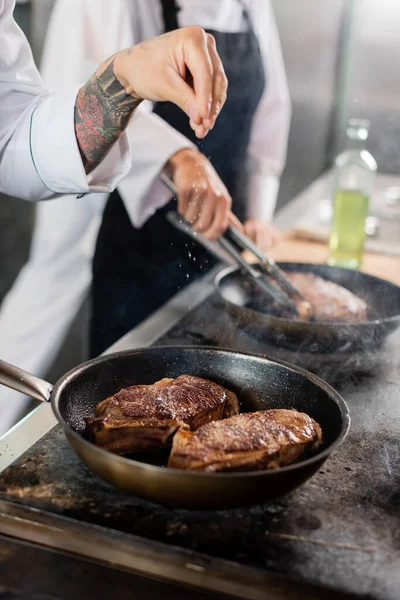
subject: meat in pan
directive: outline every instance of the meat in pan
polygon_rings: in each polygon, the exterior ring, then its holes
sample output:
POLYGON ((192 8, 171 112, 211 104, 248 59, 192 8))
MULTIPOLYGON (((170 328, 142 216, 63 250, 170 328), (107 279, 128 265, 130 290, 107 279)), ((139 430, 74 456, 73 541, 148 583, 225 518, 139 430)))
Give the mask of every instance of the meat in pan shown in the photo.
POLYGON ((181 429, 175 434, 168 464, 169 467, 188 470, 209 472, 228 471, 253 471, 265 469, 272 469, 291 464, 306 452, 317 449, 322 444, 322 433, 320 425, 306 414, 295 410, 273 409, 249 413, 243 413, 224 420, 206 424, 194 432, 181 429))
MULTIPOLYGON (((363 300, 345 288, 331 281, 322 278, 311 273, 293 272, 287 272, 286 275, 289 280, 297 289, 300 293, 312 306, 314 320, 322 322, 353 323, 357 322, 362 323, 368 321, 368 307, 364 300, 363 300)), ((249 307, 264 312, 269 312, 285 318, 298 318, 292 314, 285 314, 283 307, 271 305, 266 307, 265 300, 265 296, 262 297, 256 290, 255 295, 255 301, 250 304, 249 307)))
POLYGON ((331 281, 326 280, 311 273, 304 273, 295 272, 286 274, 291 282, 311 305, 313 309, 315 317, 318 321, 351 322, 365 322, 368 318, 368 308, 366 303, 360 298, 345 288, 331 281))
POLYGON ((182 426, 194 430, 207 423, 235 415, 239 412, 239 401, 234 393, 215 383, 195 376, 183 375, 175 379, 165 378, 151 385, 137 385, 122 389, 114 395, 99 403, 95 410, 95 417, 87 419, 87 434, 91 441, 109 451, 119 454, 128 454, 140 451, 156 449, 170 445, 173 434, 182 426))

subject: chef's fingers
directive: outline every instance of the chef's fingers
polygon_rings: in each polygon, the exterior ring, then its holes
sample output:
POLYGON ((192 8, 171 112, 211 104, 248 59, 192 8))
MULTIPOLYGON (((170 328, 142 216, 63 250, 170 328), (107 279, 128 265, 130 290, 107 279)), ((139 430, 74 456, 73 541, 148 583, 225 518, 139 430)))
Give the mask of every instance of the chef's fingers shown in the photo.
POLYGON ((276 245, 279 240, 280 235, 278 230, 270 224, 256 219, 250 219, 245 222, 244 229, 245 233, 249 236, 260 249, 267 251, 276 245))
POLYGON ((181 188, 183 189, 177 189, 177 212, 182 216, 184 216, 188 206, 190 199, 190 191, 191 190, 186 187, 181 188))
POLYGON ((207 134, 211 127, 211 121, 206 119, 206 120, 200 122, 200 124, 196 124, 193 120, 194 119, 190 119, 190 126, 195 133, 196 135, 199 139, 203 139, 207 134))
POLYGON ((168 77, 164 91, 163 96, 178 106, 188 115, 190 119, 199 120, 198 110, 196 103, 196 96, 194 91, 186 82, 177 71, 172 70, 168 73, 168 77))
POLYGON ((214 78, 213 83, 213 99, 209 119, 203 120, 203 127, 208 130, 214 126, 215 122, 225 103, 227 96, 227 91, 228 83, 223 66, 219 58, 214 37, 212 35, 208 34, 207 42, 211 60, 213 65, 214 78))
POLYGON ((228 216, 228 224, 231 225, 239 230, 239 231, 244 232, 244 226, 240 220, 230 211, 229 215, 228 216))
POLYGON ((170 101, 178 105, 190 118, 190 125, 199 139, 205 138, 210 128, 203 125, 206 121, 201 118, 199 110, 197 107, 197 99, 194 91, 181 77, 177 72, 173 71, 170 75, 170 85, 167 92, 165 90, 165 96, 171 99, 170 101))
POLYGON ((255 233, 255 237, 254 241, 257 246, 262 250, 269 250, 273 245, 272 241, 271 236, 266 234, 267 233, 263 230, 257 230, 255 233))
POLYGON ((193 226, 193 230, 200 233, 204 233, 208 231, 212 224, 215 216, 216 206, 219 200, 219 197, 217 200, 213 192, 211 194, 209 193, 202 201, 199 207, 199 212, 198 217, 195 222, 193 226))
POLYGON ((201 27, 189 27, 183 40, 184 58, 185 64, 190 74, 195 95, 195 107, 188 116, 198 125, 201 125, 201 121, 209 118, 213 100, 214 65, 211 59, 208 43, 208 35, 201 27))
POLYGON ((207 186, 201 183, 199 185, 195 185, 190 192, 190 196, 189 200, 184 216, 185 219, 189 224, 194 225, 200 215, 202 203, 203 203, 206 197, 207 193, 207 186))
POLYGON ((203 119, 201 123, 192 118, 190 121, 190 125, 197 137, 201 139, 205 137, 210 129, 214 127, 215 122, 226 100, 228 82, 221 62, 217 52, 215 40, 213 36, 208 34, 207 42, 213 67, 213 97, 209 119, 203 119))
POLYGON ((243 226, 230 210, 231 202, 231 198, 225 188, 222 190, 216 190, 210 187, 208 189, 200 184, 201 188, 197 186, 190 195, 189 201, 182 214, 187 222, 193 226, 193 230, 204 235, 207 239, 214 240, 221 236, 225 231, 229 223, 242 230, 243 226))
POLYGON ((201 231, 210 239, 215 239, 221 236, 225 231, 229 223, 229 219, 231 214, 232 199, 226 187, 215 171, 211 164, 207 170, 209 185, 209 193, 212 197, 214 203, 213 218, 208 228, 202 221, 201 223, 197 222, 196 226, 201 228, 201 231))
MULTIPOLYGON (((191 127, 195 132, 197 137, 202 138, 208 133, 209 129, 213 127, 218 116, 226 100, 228 83, 222 63, 217 52, 215 40, 212 35, 207 34, 206 41, 207 47, 212 68, 212 83, 211 96, 208 96, 208 89, 203 98, 208 98, 207 103, 207 111, 208 115, 205 116, 201 106, 201 99, 198 105, 199 111, 193 111, 191 115, 191 127)), ((196 97, 201 96, 203 90, 196 86, 195 77, 193 77, 194 87, 196 93, 196 97)), ((210 83, 208 79, 202 78, 198 81, 210 83)), ((191 67, 187 60, 188 67, 191 71, 191 67)), ((199 64, 196 60, 195 65, 199 64)))
POLYGON ((232 199, 226 187, 210 164, 210 168, 207 170, 209 181, 209 192, 213 200, 214 205, 211 224, 210 222, 208 227, 205 222, 201 222, 197 221, 196 226, 198 231, 200 231, 209 239, 216 239, 224 233, 230 221, 231 216, 236 219, 231 213, 232 199))
MULTIPOLYGON (((195 126, 194 131, 198 139, 203 139, 208 133, 210 129, 210 128, 209 124, 207 127, 203 122, 199 125, 197 126, 195 126)), ((208 121, 206 120, 204 122, 205 123, 208 121)))
POLYGON ((264 229, 256 233, 256 238, 255 242, 260 248, 265 250, 269 250, 277 244, 279 240, 279 235, 274 228, 269 229, 264 229))
POLYGON ((210 240, 215 240, 222 236, 228 227, 229 221, 230 210, 229 209, 229 204, 224 197, 218 203, 215 209, 214 213, 214 217, 211 226, 207 230, 202 232, 205 237, 210 240))

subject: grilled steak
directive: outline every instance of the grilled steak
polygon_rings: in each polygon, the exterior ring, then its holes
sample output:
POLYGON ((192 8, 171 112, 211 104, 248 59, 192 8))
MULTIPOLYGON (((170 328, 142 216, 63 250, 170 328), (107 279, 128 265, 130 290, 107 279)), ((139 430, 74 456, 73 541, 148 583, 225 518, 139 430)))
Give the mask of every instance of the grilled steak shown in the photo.
POLYGON ((294 410, 274 409, 271 410, 240 414, 224 420, 206 424, 193 433, 187 430, 180 430, 175 434, 168 465, 170 467, 188 470, 212 472, 221 471, 246 471, 277 468, 292 463, 307 450, 317 449, 322 442, 322 433, 319 424, 306 414, 294 410))
POLYGON ((364 322, 368 320, 368 308, 366 303, 360 298, 345 288, 331 281, 322 278, 311 273, 292 272, 287 274, 288 278, 302 295, 312 306, 315 317, 318 321, 343 322, 364 322))
POLYGON ((112 452, 123 454, 158 448, 169 445, 173 434, 182 426, 194 430, 208 422, 232 416, 239 412, 239 404, 236 395, 216 383, 194 376, 183 375, 175 379, 165 378, 151 385, 137 385, 122 389, 116 394, 99 403, 95 410, 95 417, 87 420, 87 436, 96 444, 112 452))
MULTIPOLYGON (((286 272, 286 276, 297 289, 306 301, 311 304, 315 321, 344 323, 357 322, 366 322, 368 318, 368 306, 363 300, 345 288, 331 281, 322 278, 311 273, 293 272, 286 272)), ((248 306, 256 310, 289 319, 294 319, 309 320, 309 315, 304 311, 302 302, 297 302, 299 316, 275 303, 266 304, 265 295, 254 289, 253 295, 254 299, 248 306)))

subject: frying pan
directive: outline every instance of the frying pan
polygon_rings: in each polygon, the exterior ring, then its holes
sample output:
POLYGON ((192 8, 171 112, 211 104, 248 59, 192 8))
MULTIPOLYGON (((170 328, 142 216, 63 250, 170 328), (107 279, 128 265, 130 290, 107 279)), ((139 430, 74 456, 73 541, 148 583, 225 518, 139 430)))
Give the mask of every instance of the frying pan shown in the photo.
POLYGON ((400 324, 400 287, 377 277, 346 269, 319 264, 310 264, 290 262, 277 263, 286 272, 294 271, 314 274, 343 286, 367 302, 369 309, 369 320, 364 323, 352 323, 308 322, 278 317, 262 311, 262 305, 255 285, 236 267, 229 267, 220 272, 215 279, 215 285, 227 309, 239 327, 258 340, 301 351, 324 353, 340 351, 364 351, 379 347, 387 335, 395 330, 400 324))
POLYGON ((194 509, 214 509, 259 503, 289 492, 303 483, 316 472, 331 453, 343 440, 348 430, 350 420, 348 408, 339 394, 324 381, 302 369, 249 354, 213 348, 162 346, 111 354, 87 362, 71 370, 52 387, 49 383, 0 360, 0 382, 42 401, 50 401, 54 412, 75 452, 89 468, 116 487, 124 491, 157 503, 194 509), (313 456, 281 469, 242 473, 203 473, 171 469, 147 463, 145 453, 140 461, 112 454, 94 445, 84 438, 85 417, 93 416, 96 404, 125 387, 136 384, 150 384, 165 377, 176 377, 182 374, 190 374, 210 379, 237 393, 243 411, 273 408, 294 408, 307 413, 321 424, 325 443, 313 456))

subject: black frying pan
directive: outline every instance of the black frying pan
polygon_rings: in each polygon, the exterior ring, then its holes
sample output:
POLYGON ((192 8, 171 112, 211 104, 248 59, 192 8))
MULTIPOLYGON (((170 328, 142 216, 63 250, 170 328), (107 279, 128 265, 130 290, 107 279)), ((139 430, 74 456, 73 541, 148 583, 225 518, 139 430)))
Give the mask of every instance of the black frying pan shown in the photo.
POLYGON ((238 267, 230 267, 220 272, 215 279, 215 285, 228 310, 239 327, 259 340, 297 350, 310 352, 363 351, 378 347, 389 333, 395 330, 400 324, 400 287, 382 279, 359 272, 320 264, 291 263, 278 263, 281 269, 288 272, 292 271, 312 273, 341 285, 366 301, 370 309, 368 322, 343 324, 338 323, 306 322, 282 318, 263 312, 259 293, 255 285, 247 276, 243 275, 238 267))
POLYGON ((287 493, 303 483, 317 471, 329 455, 343 440, 348 430, 350 420, 348 408, 339 394, 322 380, 304 370, 263 358, 227 350, 208 348, 170 346, 128 351, 98 358, 76 367, 61 378, 54 386, 0 360, 0 383, 44 401, 51 401, 52 407, 73 449, 89 468, 118 488, 157 503, 189 508, 212 509, 258 503, 287 493), (236 392, 239 398, 242 412, 271 408, 294 408, 307 413, 321 424, 325 442, 315 455, 297 463, 277 470, 243 473, 197 473, 165 468, 146 463, 146 455, 139 461, 112 454, 92 444, 83 437, 86 417, 93 416, 97 403, 127 386, 137 384, 150 384, 164 377, 175 377, 181 374, 191 374, 210 379, 236 392))

